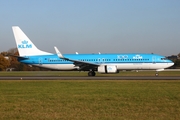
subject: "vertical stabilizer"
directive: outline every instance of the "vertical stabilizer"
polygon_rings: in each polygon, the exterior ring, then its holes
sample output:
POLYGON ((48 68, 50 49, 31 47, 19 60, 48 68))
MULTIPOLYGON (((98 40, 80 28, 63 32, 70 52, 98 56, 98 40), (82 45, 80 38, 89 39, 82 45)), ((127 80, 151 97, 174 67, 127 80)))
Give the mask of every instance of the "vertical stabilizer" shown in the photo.
POLYGON ((19 55, 22 56, 27 56, 42 55, 49 55, 52 53, 45 52, 38 49, 32 42, 25 34, 18 26, 13 26, 12 28, 14 35, 18 51, 19 51, 19 55))

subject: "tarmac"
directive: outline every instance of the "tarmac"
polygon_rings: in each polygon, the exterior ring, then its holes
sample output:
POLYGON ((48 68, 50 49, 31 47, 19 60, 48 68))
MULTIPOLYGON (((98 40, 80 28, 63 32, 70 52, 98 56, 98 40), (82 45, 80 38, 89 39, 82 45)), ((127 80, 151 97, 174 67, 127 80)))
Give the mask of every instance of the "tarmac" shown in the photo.
POLYGON ((0 77, 0 80, 180 80, 180 76, 161 76, 155 77, 157 76, 121 76, 113 77, 115 76, 111 77, 112 76, 101 77, 95 76, 97 77, 87 77, 89 76, 85 77, 73 76, 74 77, 70 76, 72 77, 65 76, 67 77, 56 77, 52 76, 50 77, 40 76, 36 77, 38 76, 34 77, 30 76, 23 77, 17 76, 19 77, 11 77, 5 76, 7 77, 0 77))

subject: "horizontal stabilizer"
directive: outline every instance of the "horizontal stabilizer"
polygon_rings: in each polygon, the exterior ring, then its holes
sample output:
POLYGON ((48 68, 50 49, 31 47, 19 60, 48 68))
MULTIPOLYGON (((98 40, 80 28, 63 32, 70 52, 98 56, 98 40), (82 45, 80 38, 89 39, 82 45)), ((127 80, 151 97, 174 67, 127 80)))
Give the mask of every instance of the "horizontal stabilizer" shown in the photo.
POLYGON ((10 56, 15 57, 19 59, 30 59, 28 57, 24 57, 13 55, 7 55, 10 56))

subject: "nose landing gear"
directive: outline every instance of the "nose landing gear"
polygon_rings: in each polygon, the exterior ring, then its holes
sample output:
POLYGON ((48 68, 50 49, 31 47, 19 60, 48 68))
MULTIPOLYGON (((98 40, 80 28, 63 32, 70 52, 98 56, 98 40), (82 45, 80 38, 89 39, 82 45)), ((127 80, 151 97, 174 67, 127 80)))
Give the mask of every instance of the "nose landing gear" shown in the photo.
POLYGON ((159 76, 158 72, 156 72, 155 75, 157 78, 159 76))

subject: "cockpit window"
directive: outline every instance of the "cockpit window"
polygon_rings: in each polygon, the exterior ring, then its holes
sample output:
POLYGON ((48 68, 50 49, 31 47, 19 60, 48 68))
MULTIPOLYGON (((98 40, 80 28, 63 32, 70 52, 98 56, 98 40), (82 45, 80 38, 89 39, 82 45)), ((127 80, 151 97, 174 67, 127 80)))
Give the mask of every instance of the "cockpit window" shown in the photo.
POLYGON ((168 60, 168 58, 161 58, 161 60, 168 60))

